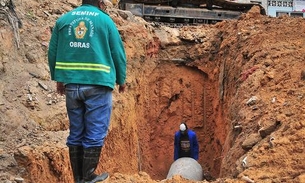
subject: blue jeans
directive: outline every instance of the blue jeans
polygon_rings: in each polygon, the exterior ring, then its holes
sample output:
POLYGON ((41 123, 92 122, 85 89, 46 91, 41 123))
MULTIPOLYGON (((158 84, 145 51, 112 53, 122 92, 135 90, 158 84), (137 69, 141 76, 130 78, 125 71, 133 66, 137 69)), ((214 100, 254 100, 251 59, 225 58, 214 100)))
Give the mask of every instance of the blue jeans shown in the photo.
POLYGON ((109 126, 112 109, 112 89, 107 87, 94 85, 68 84, 65 86, 66 102, 66 106, 69 119, 70 123, 70 132, 67 141, 67 146, 83 146, 84 148, 97 147, 102 147, 104 144, 104 140, 107 135, 109 126))

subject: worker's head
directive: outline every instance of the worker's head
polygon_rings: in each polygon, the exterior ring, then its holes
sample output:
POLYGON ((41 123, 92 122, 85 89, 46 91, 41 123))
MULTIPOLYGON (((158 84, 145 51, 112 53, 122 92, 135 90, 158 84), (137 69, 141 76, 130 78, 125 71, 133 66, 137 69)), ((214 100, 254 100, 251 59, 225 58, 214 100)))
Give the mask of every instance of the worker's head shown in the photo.
POLYGON ((181 134, 186 134, 188 128, 185 122, 182 122, 180 125, 180 130, 181 134))

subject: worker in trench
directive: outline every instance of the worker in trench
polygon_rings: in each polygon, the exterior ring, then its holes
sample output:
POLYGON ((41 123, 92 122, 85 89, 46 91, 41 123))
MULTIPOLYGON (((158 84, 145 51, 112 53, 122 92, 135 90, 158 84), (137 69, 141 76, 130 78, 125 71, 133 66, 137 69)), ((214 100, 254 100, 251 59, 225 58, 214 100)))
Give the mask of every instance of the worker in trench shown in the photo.
POLYGON ((52 32, 48 53, 48 59, 51 75, 51 79, 57 81, 57 93, 66 95, 66 106, 69 119, 69 135, 66 143, 69 149, 69 154, 71 166, 75 183, 90 183, 103 182, 109 178, 108 173, 96 174, 95 171, 98 165, 101 152, 106 137, 108 132, 112 108, 112 92, 118 84, 119 93, 125 92, 126 66, 126 56, 124 46, 118 30, 115 24, 109 15, 105 13, 105 4, 104 0, 83 0, 82 5, 63 15, 57 20, 52 32))
POLYGON ((174 159, 175 161, 180 158, 184 157, 188 157, 198 160, 199 154, 199 147, 196 134, 194 131, 190 130, 185 122, 182 122, 179 127, 179 131, 175 132, 174 145, 174 159))

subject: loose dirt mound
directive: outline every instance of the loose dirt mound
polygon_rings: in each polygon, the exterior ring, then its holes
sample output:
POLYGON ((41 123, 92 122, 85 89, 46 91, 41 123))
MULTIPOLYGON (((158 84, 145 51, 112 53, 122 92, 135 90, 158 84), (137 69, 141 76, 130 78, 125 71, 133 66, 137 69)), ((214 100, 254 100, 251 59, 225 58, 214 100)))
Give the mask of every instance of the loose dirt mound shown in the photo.
MULTIPOLYGON (((199 162, 205 171, 205 178, 211 182, 242 182, 245 178, 259 182, 305 182, 305 162, 304 145, 305 123, 304 119, 305 59, 305 26, 304 19, 287 17, 273 18, 259 15, 259 10, 255 8, 238 20, 226 21, 213 25, 207 25, 172 28, 151 24, 116 9, 109 9, 109 13, 117 24, 125 44, 128 61, 127 94, 121 95, 114 91, 114 107, 111 125, 97 172, 107 171, 111 173, 111 182, 159 182, 165 178, 173 159, 173 135, 182 119, 197 133, 200 146, 200 155, 199 162)), ((16 15, 6 7, 1 7, 0 16, 1 35, 0 54, 0 131, 0 177, 2 182, 13 181, 23 177, 24 182, 73 182, 65 142, 68 132, 68 122, 65 110, 65 98, 54 93, 55 83, 50 80, 46 55, 52 27, 59 16, 80 4, 77 0, 58 1, 28 0, 15 0, 16 15)), ((186 183, 191 181, 178 176, 164 182, 186 183)))

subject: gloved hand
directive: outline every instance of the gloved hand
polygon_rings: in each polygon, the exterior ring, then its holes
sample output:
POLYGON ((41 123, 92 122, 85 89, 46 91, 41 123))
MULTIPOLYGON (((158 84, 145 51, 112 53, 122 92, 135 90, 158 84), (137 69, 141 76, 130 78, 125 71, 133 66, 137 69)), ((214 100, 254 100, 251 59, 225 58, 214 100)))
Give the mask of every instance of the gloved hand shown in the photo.
POLYGON ((63 83, 59 82, 57 82, 57 93, 61 95, 64 95, 65 93, 65 87, 63 83))

